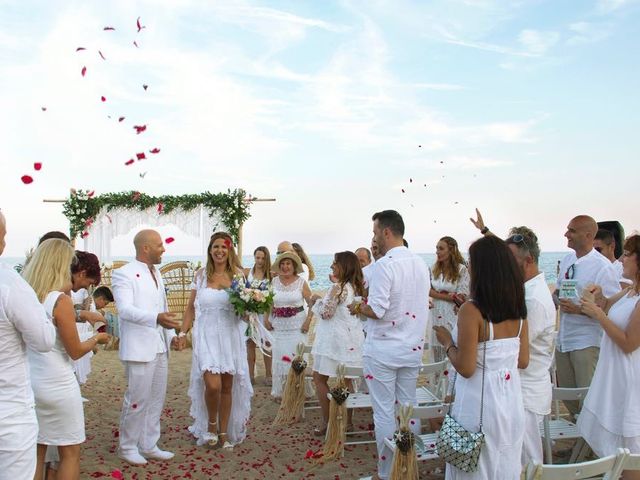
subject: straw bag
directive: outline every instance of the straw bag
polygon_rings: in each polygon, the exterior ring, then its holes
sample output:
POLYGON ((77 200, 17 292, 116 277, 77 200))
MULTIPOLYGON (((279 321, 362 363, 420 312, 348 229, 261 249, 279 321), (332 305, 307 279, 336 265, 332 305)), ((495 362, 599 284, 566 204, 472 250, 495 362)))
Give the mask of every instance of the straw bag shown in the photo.
MULTIPOLYGON (((436 448, 438 456, 447 463, 459 469, 469 473, 477 471, 479 458, 484 440, 484 434, 482 431, 483 407, 485 372, 486 348, 486 333, 487 327, 485 323, 485 339, 483 351, 482 379, 480 413, 479 432, 469 432, 455 420, 452 416, 447 413, 436 441, 436 448)), ((455 395, 455 383, 457 376, 457 372, 455 373, 452 390, 455 395)))

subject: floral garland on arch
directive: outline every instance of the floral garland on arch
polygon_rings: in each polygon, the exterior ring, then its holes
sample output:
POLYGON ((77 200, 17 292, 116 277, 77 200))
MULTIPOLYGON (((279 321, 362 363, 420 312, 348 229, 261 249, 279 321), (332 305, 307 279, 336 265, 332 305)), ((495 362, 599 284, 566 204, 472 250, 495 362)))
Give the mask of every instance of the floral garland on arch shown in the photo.
POLYGON ((229 190, 225 193, 215 193, 206 192, 198 194, 152 196, 136 191, 95 195, 93 191, 76 190, 72 189, 70 197, 63 203, 63 213, 70 223, 70 233, 72 239, 79 235, 83 238, 88 235, 88 231, 97 215, 104 207, 108 211, 118 208, 144 210, 155 207, 159 215, 167 214, 173 210, 178 209, 189 211, 202 206, 209 211, 210 216, 217 215, 228 229, 235 242, 238 241, 240 226, 250 217, 249 208, 249 203, 245 201, 246 193, 243 189, 229 190))

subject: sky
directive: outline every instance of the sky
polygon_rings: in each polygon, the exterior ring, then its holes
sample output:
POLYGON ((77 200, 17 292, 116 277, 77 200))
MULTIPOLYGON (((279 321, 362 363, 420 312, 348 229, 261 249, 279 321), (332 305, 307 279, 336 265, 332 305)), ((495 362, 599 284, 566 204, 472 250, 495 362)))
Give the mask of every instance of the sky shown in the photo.
MULTIPOLYGON (((566 250, 565 227, 573 216, 585 213, 599 220, 620 220, 628 234, 639 227, 637 212, 640 86, 640 2, 631 0, 531 1, 478 0, 263 1, 165 0, 64 1, 0 0, 0 162, 0 206, 9 223, 5 256, 22 256, 44 231, 69 228, 60 204, 44 203, 42 199, 64 199, 72 187, 103 193, 136 190, 152 194, 180 194, 243 188, 252 195, 277 201, 254 204, 244 230, 244 253, 264 244, 274 250, 280 240, 298 241, 310 253, 329 253, 370 244, 372 213, 385 209, 396 209, 404 216, 407 238, 415 252, 432 252, 438 239, 447 234, 457 239, 463 251, 478 236, 469 219, 479 207, 492 231, 504 235, 511 225, 528 225, 537 233, 544 251, 566 250), (156 148, 161 152, 127 167, 124 163, 136 152, 156 148), (145 124, 148 129, 137 136, 132 126, 145 124), (34 177, 31 185, 20 182, 25 173, 34 177), (137 17, 145 28, 137 31, 137 17)), ((177 239, 167 249, 170 255, 199 254, 199 240, 168 226, 160 231, 177 239)), ((131 233, 113 240, 113 255, 131 255, 131 233)))

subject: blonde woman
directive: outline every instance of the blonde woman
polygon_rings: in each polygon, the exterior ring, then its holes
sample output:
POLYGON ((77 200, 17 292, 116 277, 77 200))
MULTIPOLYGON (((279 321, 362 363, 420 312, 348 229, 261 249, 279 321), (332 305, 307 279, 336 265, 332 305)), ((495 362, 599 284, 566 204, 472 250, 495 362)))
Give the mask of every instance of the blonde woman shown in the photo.
MULTIPOLYGON (((259 246, 254 251, 254 266, 250 269, 245 269, 244 272, 248 282, 253 282, 254 280, 261 281, 265 280, 269 282, 272 281, 270 252, 266 246, 259 246)), ((247 357, 251 381, 254 385, 254 377, 256 357, 256 345, 250 338, 247 342, 247 357)), ((270 356, 263 354, 263 359, 265 367, 265 385, 271 386, 272 382, 272 362, 270 356)))
POLYGON ((47 445, 57 446, 60 459, 58 470, 59 479, 79 479, 80 465, 80 446, 85 440, 83 408, 79 386, 74 374, 72 360, 77 360, 97 346, 109 342, 109 334, 99 333, 84 341, 80 341, 76 327, 76 315, 69 293, 72 287, 71 268, 75 253, 72 246, 64 240, 50 239, 39 245, 23 272, 23 277, 31 285, 57 330, 56 342, 52 350, 46 353, 29 350, 29 361, 39 427, 37 454, 36 478, 43 478, 44 460, 47 445))
POLYGON ((299 243, 293 242, 292 246, 295 252, 301 260, 302 264, 303 271, 307 274, 305 279, 309 282, 313 281, 315 278, 315 272, 311 261, 301 245, 299 243))
MULTIPOLYGON (((437 259, 431 269, 431 287, 429 295, 433 300, 433 308, 430 314, 432 321, 432 326, 443 326, 452 331, 457 321, 456 307, 461 305, 469 294, 469 273, 464 259, 461 254, 456 240, 448 236, 440 238, 436 246, 436 255, 437 259)), ((444 351, 437 341, 433 330, 430 343, 434 361, 438 362, 443 360, 446 356, 444 351)))
POLYGON ((235 313, 226 290, 231 286, 233 277, 243 272, 230 235, 224 232, 215 232, 209 242, 206 267, 195 274, 190 297, 179 336, 182 340, 195 320, 193 332, 193 354, 189 392, 191 403, 190 415, 194 418, 194 424, 188 428, 200 445, 215 446, 222 442, 223 449, 230 450, 243 441, 246 435, 246 423, 249 418, 253 391, 248 372, 245 331, 246 325, 235 313))

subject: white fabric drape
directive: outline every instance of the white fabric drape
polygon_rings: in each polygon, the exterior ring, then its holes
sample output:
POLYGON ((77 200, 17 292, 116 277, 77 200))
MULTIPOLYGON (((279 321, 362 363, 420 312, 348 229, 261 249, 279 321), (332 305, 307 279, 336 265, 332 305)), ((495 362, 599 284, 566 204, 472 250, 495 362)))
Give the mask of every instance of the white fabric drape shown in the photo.
POLYGON ((108 211, 105 207, 99 212, 90 228, 86 229, 89 235, 84 238, 84 250, 96 254, 102 263, 111 263, 111 240, 117 236, 129 233, 130 231, 143 225, 151 227, 156 227, 168 225, 175 225, 188 235, 201 237, 201 254, 205 257, 210 236, 214 230, 226 229, 218 216, 209 216, 209 212, 202 207, 187 211, 176 209, 166 214, 159 214, 155 206, 143 211, 135 209, 125 209, 121 208, 108 211))

